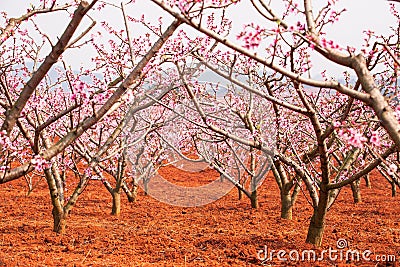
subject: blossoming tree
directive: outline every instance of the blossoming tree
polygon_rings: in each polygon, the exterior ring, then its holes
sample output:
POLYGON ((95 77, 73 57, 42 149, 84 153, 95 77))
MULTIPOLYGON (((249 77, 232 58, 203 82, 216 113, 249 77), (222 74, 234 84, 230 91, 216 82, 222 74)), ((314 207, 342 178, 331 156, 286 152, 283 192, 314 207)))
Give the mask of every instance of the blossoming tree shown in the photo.
MULTIPOLYGON (((113 212, 118 215, 120 191, 126 181, 125 165, 128 147, 135 147, 130 162, 134 166, 129 174, 139 176, 164 160, 161 150, 170 149, 179 154, 185 146, 188 151, 196 150, 199 155, 249 197, 253 207, 257 206, 256 191, 270 163, 281 194, 282 217, 290 219, 295 200, 305 186, 313 209, 306 242, 321 245, 327 212, 343 186, 351 185, 355 198, 359 197, 359 181, 377 167, 392 184, 398 184, 397 174, 398 158, 395 152, 400 149, 398 90, 399 49, 398 40, 399 24, 394 25, 392 35, 381 36, 369 31, 364 32, 365 43, 360 49, 337 43, 325 31, 339 19, 344 10, 336 10, 336 1, 328 0, 318 8, 313 8, 311 0, 298 1, 228 0, 213 1, 181 0, 149 0, 169 16, 170 23, 167 28, 161 18, 156 24, 147 22, 144 16, 128 16, 125 5, 136 5, 135 1, 119 5, 95 0, 65 3, 61 1, 40 1, 40 8, 33 7, 19 18, 10 19, 4 14, 4 27, 1 32, 0 94, 1 116, 0 148, 1 156, 0 183, 5 183, 30 174, 34 171, 43 172, 48 185, 53 206, 54 230, 63 233, 69 213, 93 176, 99 176, 113 197, 113 212), (35 17, 55 12, 67 12, 70 22, 60 37, 55 41, 37 25, 35 17), (92 67, 83 66, 78 70, 71 69, 63 54, 74 49, 80 52, 88 48, 95 52, 92 67), (94 31, 96 23, 90 14, 106 8, 118 8, 124 26, 119 28, 106 21, 101 23, 102 30, 94 31), (264 22, 246 21, 240 30, 235 30, 235 19, 229 14, 244 5, 264 22), (219 83, 201 83, 198 74, 205 71, 215 73, 226 81, 225 89, 221 91, 219 83), (325 58, 326 65, 344 69, 342 74, 329 74, 329 69, 316 73, 315 55, 325 58), (131 28, 144 26, 146 33, 135 36, 131 28), (106 181, 105 172, 114 177, 117 183, 113 186, 106 181), (76 33, 83 20, 88 22, 87 28, 76 33), (126 125, 131 135, 122 134, 126 125), (74 174, 76 181, 69 181, 74 174)), ((400 19, 395 4, 390 4, 392 15, 398 23, 400 19)))

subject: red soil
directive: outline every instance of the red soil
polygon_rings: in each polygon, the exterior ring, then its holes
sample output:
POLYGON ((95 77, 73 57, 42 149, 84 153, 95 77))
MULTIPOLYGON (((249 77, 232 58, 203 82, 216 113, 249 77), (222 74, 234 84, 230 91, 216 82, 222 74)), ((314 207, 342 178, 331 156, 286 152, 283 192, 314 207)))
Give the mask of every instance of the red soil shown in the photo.
MULTIPOLYGON (((0 186, 0 266, 256 266, 261 266, 262 262, 257 257, 257 251, 267 246, 269 251, 282 249, 288 252, 293 249, 301 251, 314 248, 305 242, 311 209, 304 195, 300 195, 291 221, 279 219, 280 202, 277 186, 271 177, 267 177, 259 192, 259 200, 261 207, 257 210, 251 210, 248 198, 238 201, 236 190, 216 202, 202 207, 190 208, 176 207, 161 203, 145 195, 141 190, 137 203, 129 204, 124 197, 122 205, 122 215, 118 218, 111 216, 111 197, 99 181, 92 181, 78 202, 69 219, 66 234, 59 235, 52 232, 51 204, 44 179, 27 198, 25 185, 22 179, 0 186)), ((369 189, 362 185, 363 202, 356 205, 352 203, 352 195, 349 188, 343 189, 336 203, 328 214, 325 234, 322 248, 316 249, 317 253, 330 247, 336 250, 336 242, 340 237, 348 241, 348 248, 362 251, 368 249, 374 253, 370 258, 376 255, 395 255, 400 261, 400 230, 397 198, 392 198, 389 184, 376 174, 371 177, 373 187, 369 189)), ((394 263, 361 261, 357 262, 334 261, 327 259, 321 262, 305 261, 280 262, 276 258, 272 261, 264 262, 266 266, 394 266, 394 263)), ((182 173, 171 169, 165 170, 170 175, 182 177, 182 173)), ((209 171, 203 171, 204 181, 214 174, 209 171)))

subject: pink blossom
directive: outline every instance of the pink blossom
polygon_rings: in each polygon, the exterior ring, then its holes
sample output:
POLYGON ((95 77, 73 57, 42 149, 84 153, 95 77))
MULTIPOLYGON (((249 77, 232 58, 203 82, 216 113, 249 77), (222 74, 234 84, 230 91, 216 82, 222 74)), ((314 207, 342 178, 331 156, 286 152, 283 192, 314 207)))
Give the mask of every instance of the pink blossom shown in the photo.
POLYGON ((45 160, 44 158, 39 155, 36 155, 35 157, 31 159, 31 163, 35 168, 36 171, 40 171, 40 172, 50 167, 50 163, 45 160))
POLYGON ((339 129, 338 133, 339 137, 343 138, 344 140, 348 142, 348 144, 354 147, 362 148, 364 143, 367 141, 367 138, 365 137, 360 133, 354 129, 352 128, 348 128, 350 129, 339 129))
POLYGON ((376 146, 380 146, 381 144, 381 142, 379 134, 377 131, 373 131, 371 136, 370 138, 370 142, 376 146))
MULTIPOLYGON (((245 42, 244 47, 247 49, 253 49, 258 47, 262 40, 262 34, 264 33, 264 29, 259 26, 260 25, 255 25, 252 23, 250 24, 245 26, 245 31, 240 32, 237 37, 238 40, 242 40, 245 42), (251 28, 248 31, 247 28, 251 28)), ((278 28, 277 32, 280 29, 278 28)))
POLYGON ((355 147, 362 148, 363 144, 363 143, 367 141, 367 137, 366 139, 361 133, 357 132, 353 129, 349 129, 349 138, 348 140, 349 144, 355 147))
POLYGON ((396 173, 398 168, 396 164, 393 163, 389 165, 389 167, 388 174, 392 176, 395 174, 393 173, 396 173))

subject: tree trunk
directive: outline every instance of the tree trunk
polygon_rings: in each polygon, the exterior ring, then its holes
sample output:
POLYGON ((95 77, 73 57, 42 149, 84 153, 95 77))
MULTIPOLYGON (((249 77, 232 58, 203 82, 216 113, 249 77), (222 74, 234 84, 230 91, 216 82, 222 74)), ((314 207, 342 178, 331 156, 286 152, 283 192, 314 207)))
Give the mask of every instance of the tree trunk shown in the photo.
POLYGON ((137 197, 138 186, 134 181, 132 184, 132 189, 128 189, 130 188, 126 185, 126 183, 123 184, 122 188, 124 191, 128 199, 129 204, 130 203, 134 203, 136 201, 137 197))
POLYGON ((257 194, 257 190, 254 190, 251 194, 250 201, 251 199, 251 207, 255 209, 257 209, 259 207, 258 202, 257 194))
POLYGON ((120 214, 121 204, 121 193, 119 192, 113 192, 112 195, 112 210, 111 214, 117 216, 121 215, 120 214))
POLYGON ((241 189, 237 187, 238 193, 238 200, 242 200, 243 198, 243 193, 241 189))
POLYGON ((281 192, 281 218, 291 220, 292 218, 292 207, 293 207, 292 203, 292 199, 290 193, 291 192, 281 192))
POLYGON ((392 197, 395 197, 396 195, 396 184, 393 179, 391 183, 392 191, 391 189, 392 195, 392 197))
POLYGON ((318 206, 314 209, 314 212, 310 222, 306 242, 317 246, 321 246, 322 242, 323 234, 325 226, 325 221, 326 217, 328 200, 329 196, 329 191, 326 190, 321 188, 318 206))
POLYGON ((149 183, 147 179, 143 179, 144 191, 144 195, 146 195, 147 197, 148 193, 148 183, 149 183))
POLYGON ((355 204, 362 202, 360 186, 360 179, 351 183, 351 188, 353 195, 353 199, 355 204))
POLYGON ((366 185, 367 188, 371 188, 372 186, 371 187, 370 175, 368 174, 364 176, 364 178, 366 185))
POLYGON ((47 183, 49 188, 53 210, 52 208, 53 222, 53 231, 60 234, 64 234, 66 229, 66 224, 68 212, 65 211, 63 205, 63 200, 64 199, 60 198, 59 191, 56 185, 55 178, 52 173, 50 169, 46 169, 44 170, 47 183))
POLYGON ((60 212, 55 208, 54 207, 52 211, 53 219, 53 231, 59 234, 64 234, 66 230, 67 214, 66 212, 60 212))
POLYGON ((334 189, 329 191, 328 196, 328 202, 327 209, 329 210, 332 206, 338 197, 341 191, 341 188, 337 189, 334 189))

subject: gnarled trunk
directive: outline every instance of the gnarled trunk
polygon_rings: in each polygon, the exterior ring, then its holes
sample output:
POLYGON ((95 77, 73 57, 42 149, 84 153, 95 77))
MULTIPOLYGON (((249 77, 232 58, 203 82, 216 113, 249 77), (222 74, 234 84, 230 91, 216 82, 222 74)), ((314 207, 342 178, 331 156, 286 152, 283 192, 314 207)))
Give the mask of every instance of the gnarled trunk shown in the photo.
POLYGON ((243 191, 239 188, 237 186, 238 194, 238 200, 242 200, 243 198, 243 191))
POLYGON ((329 195, 329 191, 325 189, 324 191, 321 187, 318 206, 314 209, 314 212, 310 222, 306 242, 317 246, 321 246, 325 225, 325 221, 327 212, 327 208, 329 195))
POLYGON ((394 180, 391 182, 391 189, 392 187, 391 193, 392 191, 392 197, 395 197, 396 195, 396 184, 394 180))
POLYGON ((355 204, 362 202, 360 186, 360 179, 351 183, 351 188, 353 196, 354 203, 357 203, 355 204))
POLYGON ((364 178, 366 185, 367 188, 371 188, 372 186, 371 187, 370 175, 368 174, 364 176, 364 178))
POLYGON ((55 177, 52 172, 51 169, 45 169, 45 175, 49 189, 53 208, 52 210, 53 220, 53 231, 57 233, 61 234, 65 233, 68 212, 66 212, 63 206, 63 200, 60 196, 60 191, 57 187, 55 179, 55 177))
POLYGON ((66 226, 67 218, 68 215, 67 212, 57 210, 56 208, 53 208, 52 212, 53 218, 53 231, 59 234, 64 234, 66 230, 66 226))
POLYGON ((292 199, 289 191, 286 193, 281 191, 281 218, 291 220, 292 218, 292 207, 293 207, 292 203, 292 199))
POLYGON ((148 195, 148 189, 149 191, 148 186, 149 180, 144 178, 143 181, 144 191, 144 195, 148 195))
POLYGON ((119 192, 114 191, 112 194, 112 210, 111 214, 117 216, 121 215, 120 214, 121 206, 121 193, 119 192))
POLYGON ((257 195, 257 190, 255 189, 251 194, 250 201, 251 199, 251 207, 255 209, 257 209, 259 207, 257 195))
POLYGON ((132 189, 129 189, 125 182, 122 186, 122 190, 123 189, 128 199, 128 202, 131 203, 135 202, 137 198, 138 184, 134 182, 132 182, 132 189))

